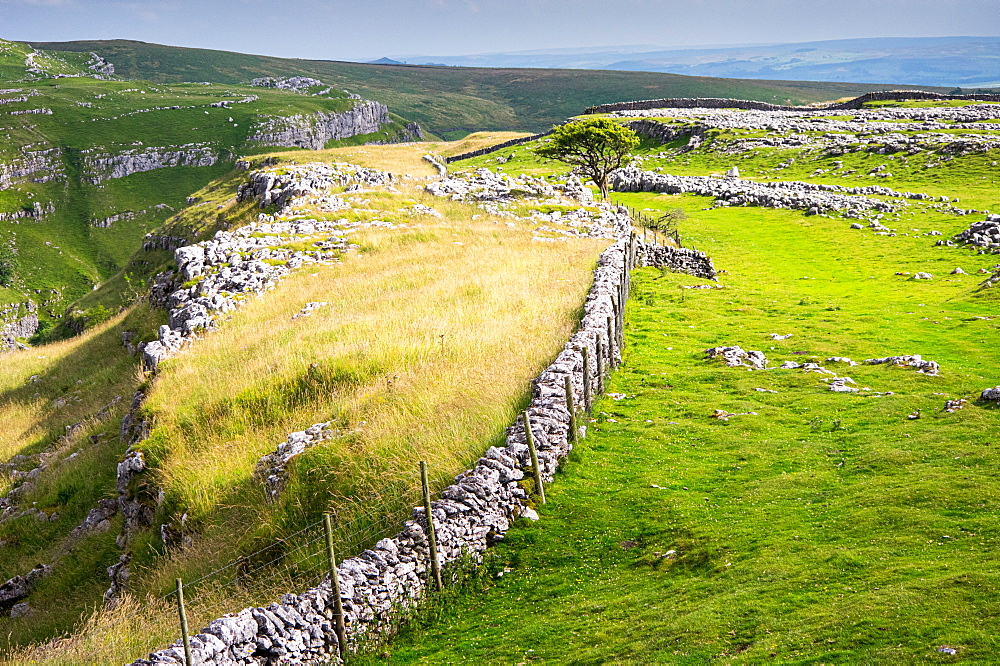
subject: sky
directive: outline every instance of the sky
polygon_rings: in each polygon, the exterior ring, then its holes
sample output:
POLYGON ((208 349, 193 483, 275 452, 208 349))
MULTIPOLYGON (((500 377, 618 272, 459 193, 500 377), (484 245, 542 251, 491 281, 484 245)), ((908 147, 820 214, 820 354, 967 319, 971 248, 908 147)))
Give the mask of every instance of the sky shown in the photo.
POLYGON ((670 47, 780 43, 871 37, 995 36, 1000 34, 1000 0, 392 0, 0 0, 0 38, 22 41, 60 41, 90 39, 124 39, 286 57, 361 61, 401 54, 457 55, 541 49, 643 44, 670 47))

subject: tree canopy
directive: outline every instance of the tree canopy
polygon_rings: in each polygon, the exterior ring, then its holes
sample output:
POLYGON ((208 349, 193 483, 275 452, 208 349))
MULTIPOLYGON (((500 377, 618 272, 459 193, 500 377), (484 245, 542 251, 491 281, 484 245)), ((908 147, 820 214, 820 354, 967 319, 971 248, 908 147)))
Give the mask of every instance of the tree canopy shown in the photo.
POLYGON ((625 165, 630 155, 640 145, 639 137, 633 130, 607 118, 596 118, 580 121, 574 121, 555 128, 549 140, 535 150, 536 154, 545 158, 555 159, 580 168, 582 172, 597 184, 604 199, 608 197, 608 178, 611 173, 625 165))

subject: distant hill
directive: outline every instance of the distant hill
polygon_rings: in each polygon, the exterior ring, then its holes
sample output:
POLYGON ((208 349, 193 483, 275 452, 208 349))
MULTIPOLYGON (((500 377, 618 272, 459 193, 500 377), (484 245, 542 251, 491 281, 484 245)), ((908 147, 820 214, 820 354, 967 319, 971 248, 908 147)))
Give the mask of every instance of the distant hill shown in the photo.
POLYGON ((929 37, 925 38, 873 38, 767 45, 674 49, 640 46, 588 49, 559 49, 461 56, 394 56, 412 63, 440 62, 449 65, 499 67, 578 68, 677 73, 686 75, 754 79, 793 79, 813 81, 865 81, 969 88, 1000 86, 1000 37, 929 37))
POLYGON ((398 65, 401 65, 405 63, 395 60, 391 59, 387 57, 383 57, 376 60, 371 61, 370 60, 368 64, 398 65))
MULTIPOLYGON (((263 76, 308 76, 383 103, 405 118, 419 122, 424 129, 451 139, 476 130, 544 130, 591 105, 637 99, 672 97, 731 97, 781 103, 808 103, 856 96, 870 91, 900 86, 891 81, 871 84, 755 80, 696 77, 650 72, 593 71, 574 69, 528 69, 380 64, 288 59, 202 49, 181 48, 126 40, 34 43, 36 47, 52 51, 95 52, 111 62, 120 76, 164 83, 203 81, 235 85, 263 76)), ((435 57, 436 61, 452 64, 447 58, 435 57)), ((923 87, 942 93, 948 89, 923 87)))

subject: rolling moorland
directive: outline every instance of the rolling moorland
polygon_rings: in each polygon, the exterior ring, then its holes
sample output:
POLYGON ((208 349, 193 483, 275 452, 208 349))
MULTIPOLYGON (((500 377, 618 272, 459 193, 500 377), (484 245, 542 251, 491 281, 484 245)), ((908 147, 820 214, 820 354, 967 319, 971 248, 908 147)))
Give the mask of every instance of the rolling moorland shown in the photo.
MULTIPOLYGON (((636 224, 664 225, 715 259, 718 283, 648 267, 634 272, 622 363, 588 417, 588 432, 550 488, 538 522, 519 520, 478 571, 417 613, 395 641, 350 658, 363 663, 685 661, 980 660, 995 652, 995 484, 989 462, 997 411, 979 395, 996 384, 996 258, 989 234, 954 238, 997 208, 995 106, 920 101, 873 103, 858 111, 782 113, 679 109, 611 113, 646 137, 633 166, 619 177, 614 201, 633 207, 636 224), (734 344, 737 363, 731 368, 705 350, 734 344), (761 350, 769 369, 753 366, 741 350, 761 350), (882 365, 863 360, 913 354, 935 362, 900 357, 882 365)), ((191 582, 192 630, 223 614, 319 583, 324 573, 316 521, 323 511, 334 513, 338 553, 352 554, 397 531, 416 502, 416 461, 428 460, 436 489, 497 442, 526 403, 528 382, 554 358, 575 328, 597 256, 621 230, 622 211, 595 204, 564 166, 536 159, 529 144, 450 165, 455 178, 440 181, 424 154, 454 155, 510 137, 497 132, 450 142, 283 151, 232 143, 232 166, 196 178, 154 234, 199 242, 202 252, 130 247, 129 261, 160 278, 129 293, 123 274, 87 296, 110 311, 75 337, 0 357, 4 515, 0 520, 1 578, 30 575, 32 588, 4 624, 3 658, 12 663, 125 662, 166 645, 178 635, 170 589, 177 576, 191 582), (310 442, 292 458, 273 457, 294 442, 310 442), (472 182, 482 190, 454 197, 472 182)), ((267 93, 296 113, 348 109, 355 100, 225 84, 231 95, 267 93)), ((76 76, 44 81, 58 86, 137 86, 76 76)), ((216 86, 142 83, 145 91, 211 90, 216 86)), ((281 657, 272 644, 253 658, 281 657)))
MULTIPOLYGON (((681 97, 725 97, 781 103, 803 104, 856 96, 886 87, 884 83, 841 83, 728 79, 643 72, 617 72, 586 70, 455 67, 363 64, 359 63, 289 59, 156 45, 129 40, 34 43, 39 49, 97 53, 115 64, 117 72, 126 77, 165 83, 192 81, 235 84, 260 76, 311 76, 385 104, 394 112, 419 123, 426 131, 452 140, 472 131, 489 130, 544 131, 591 105, 629 100, 681 97)), ((945 93, 952 88, 917 87, 945 93)))
POLYGON ((786 79, 828 81, 891 81, 913 85, 948 85, 965 89, 1000 85, 996 56, 1000 40, 995 37, 944 37, 900 38, 851 39, 750 46, 675 48, 636 45, 610 48, 539 49, 526 52, 498 53, 461 56, 409 55, 388 54, 391 59, 414 64, 434 63, 467 67, 530 67, 599 69, 666 72, 695 76, 761 79, 786 79))

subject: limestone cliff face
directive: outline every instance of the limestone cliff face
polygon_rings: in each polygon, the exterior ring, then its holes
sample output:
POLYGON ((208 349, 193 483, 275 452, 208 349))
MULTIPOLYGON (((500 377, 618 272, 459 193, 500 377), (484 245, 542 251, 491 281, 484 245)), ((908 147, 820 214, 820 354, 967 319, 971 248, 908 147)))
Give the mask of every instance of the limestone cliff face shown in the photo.
POLYGON ((6 163, 0 162, 0 190, 7 189, 16 184, 27 182, 42 183, 62 179, 64 175, 64 169, 62 161, 62 150, 56 147, 38 150, 31 150, 24 146, 21 150, 21 156, 6 163))
POLYGON ((391 123, 388 108, 383 104, 372 101, 359 101, 352 109, 339 113, 327 113, 319 112, 309 115, 298 115, 283 117, 266 117, 257 124, 249 139, 260 144, 275 146, 298 147, 316 150, 322 149, 328 141, 377 132, 385 125, 391 123))
POLYGON ((180 146, 154 147, 127 150, 116 154, 84 151, 85 178, 92 184, 98 184, 104 180, 124 177, 135 173, 176 166, 212 166, 219 158, 216 148, 206 143, 194 143, 180 146))
POLYGON ((0 352, 12 351, 24 346, 18 342, 18 338, 27 338, 34 334, 38 328, 39 322, 36 312, 32 311, 27 315, 9 323, 0 326, 0 352))

